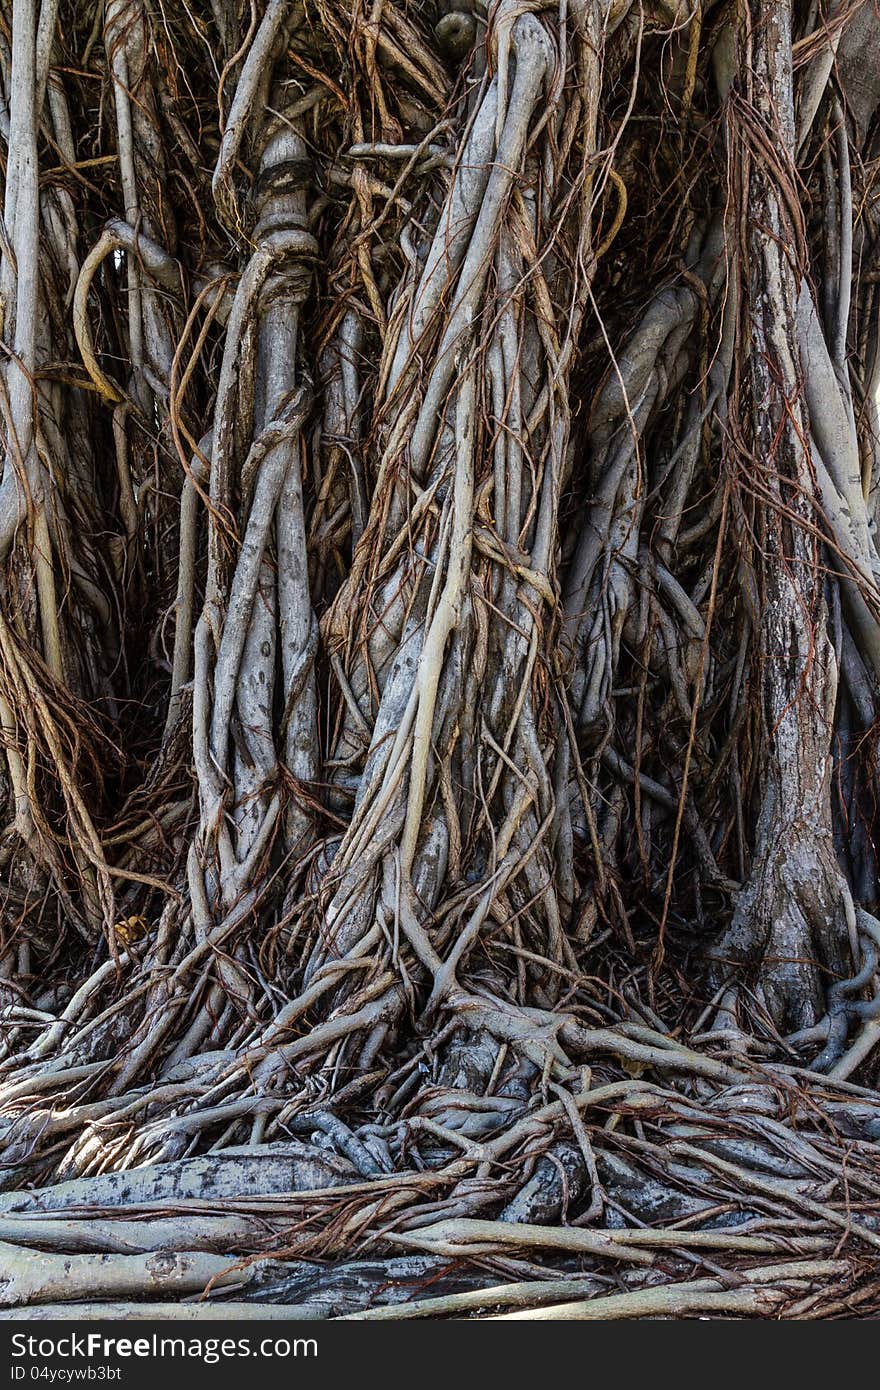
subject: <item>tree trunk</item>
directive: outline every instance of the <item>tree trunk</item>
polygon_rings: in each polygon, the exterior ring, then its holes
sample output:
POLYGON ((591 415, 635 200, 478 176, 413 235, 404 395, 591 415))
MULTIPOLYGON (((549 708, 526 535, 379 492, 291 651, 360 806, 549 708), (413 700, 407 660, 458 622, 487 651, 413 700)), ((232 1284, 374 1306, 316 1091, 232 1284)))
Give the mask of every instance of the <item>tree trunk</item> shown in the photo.
MULTIPOLYGON (((880 26, 870 2, 828 12, 790 0, 417 3, 231 0, 160 13, 139 0, 6 0, 0 32, 0 134, 6 146, 0 276, 2 471, 0 478, 0 1077, 3 1210, 26 1200, 53 1213, 38 1297, 56 1299, 68 1255, 82 1275, 76 1298, 161 1297, 211 1278, 220 1256, 350 1260, 366 1236, 383 1247, 356 1287, 402 1253, 491 1261, 513 1307, 541 1249, 555 1251, 542 1297, 574 1317, 558 1283, 614 1259, 642 1279, 655 1236, 684 1294, 621 1295, 620 1313, 694 1307, 807 1315, 816 1281, 842 1279, 839 1240, 878 1243, 850 1214, 876 1205, 878 980, 875 730, 880 702, 880 316, 880 85, 871 62, 880 26), (789 1253, 808 1273, 755 1266, 739 1301, 681 1257, 683 1232, 718 1259, 789 1253), (188 1241, 173 1270, 131 1240, 153 1202, 188 1241), (97 1205, 111 1214, 92 1232, 80 1219, 97 1205)), ((478 1307, 485 1270, 438 1308, 478 1307)), ((6 1301, 29 1297, 31 1256, 6 1301)))

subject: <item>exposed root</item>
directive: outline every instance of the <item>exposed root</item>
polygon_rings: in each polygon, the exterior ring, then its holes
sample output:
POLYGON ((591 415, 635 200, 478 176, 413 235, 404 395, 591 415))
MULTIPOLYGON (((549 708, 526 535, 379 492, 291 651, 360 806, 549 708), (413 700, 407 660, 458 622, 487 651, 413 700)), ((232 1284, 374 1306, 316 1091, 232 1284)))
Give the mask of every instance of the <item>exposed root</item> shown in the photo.
POLYGON ((0 478, 0 1241, 6 1242, 0 1305, 104 1316, 329 1316, 810 1316, 876 1307, 880 1209, 878 866, 874 840, 880 624, 878 84, 857 74, 880 33, 869 5, 818 28, 786 0, 748 0, 733 11, 591 0, 573 7, 283 3, 155 11, 140 0, 51 7, 11 0, 0 28, 4 202, 0 260, 2 471, 0 478))

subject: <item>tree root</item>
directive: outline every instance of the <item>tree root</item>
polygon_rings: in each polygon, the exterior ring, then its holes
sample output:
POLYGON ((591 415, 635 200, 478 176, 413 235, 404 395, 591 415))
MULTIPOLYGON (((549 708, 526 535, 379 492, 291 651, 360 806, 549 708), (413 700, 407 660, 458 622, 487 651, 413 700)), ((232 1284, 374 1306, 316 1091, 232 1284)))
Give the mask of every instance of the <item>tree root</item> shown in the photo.
POLYGON ((867 1268, 880 1241, 875 791, 880 635, 880 514, 877 82, 867 72, 879 21, 857 6, 825 35, 786 0, 748 0, 719 22, 671 3, 551 6, 500 0, 481 18, 418 6, 333 4, 149 8, 142 0, 107 0, 102 21, 76 7, 13 0, 0 47, 3 210, 0 252, 0 1211, 8 1304, 134 1317, 174 1302, 179 1318, 290 1313, 446 1316, 798 1316, 877 1296, 867 1268), (112 96, 95 127, 94 92, 112 96))

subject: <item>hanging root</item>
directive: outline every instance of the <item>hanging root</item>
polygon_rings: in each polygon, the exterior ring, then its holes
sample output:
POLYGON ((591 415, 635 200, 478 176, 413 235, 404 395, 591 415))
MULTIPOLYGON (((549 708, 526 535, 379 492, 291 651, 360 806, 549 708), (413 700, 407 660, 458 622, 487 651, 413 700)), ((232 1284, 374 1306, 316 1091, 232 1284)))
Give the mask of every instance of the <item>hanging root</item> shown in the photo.
POLYGON ((430 1317, 847 1316, 878 1307, 880 1104, 875 742, 880 672, 878 201, 880 84, 864 76, 880 24, 868 4, 818 29, 786 0, 746 0, 730 9, 622 3, 377 6, 263 4, 157 14, 140 0, 81 6, 10 0, 0 40, 5 119, 0 502, 0 1243, 0 1306, 49 1317, 430 1317), (96 129, 95 84, 110 95, 96 129))

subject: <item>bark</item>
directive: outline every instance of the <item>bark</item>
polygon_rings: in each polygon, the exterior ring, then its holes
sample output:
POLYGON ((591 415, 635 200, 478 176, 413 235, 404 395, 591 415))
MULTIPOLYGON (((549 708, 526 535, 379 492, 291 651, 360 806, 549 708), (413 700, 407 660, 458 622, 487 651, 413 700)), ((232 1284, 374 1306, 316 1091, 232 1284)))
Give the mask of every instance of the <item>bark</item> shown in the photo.
POLYGON ((794 186, 795 133, 790 9, 785 2, 748 15, 741 41, 751 57, 750 117, 760 131, 775 138, 779 169, 770 173, 745 154, 744 182, 753 230, 744 251, 750 261, 749 308, 752 466, 764 474, 768 496, 761 538, 763 593, 760 641, 763 786, 752 868, 729 929, 716 953, 758 965, 757 978, 769 1013, 782 1032, 808 1027, 824 1013, 823 969, 829 976, 851 974, 847 914, 852 900, 835 858, 831 822, 831 745, 838 680, 837 663, 830 638, 817 539, 805 527, 817 515, 820 499, 809 448, 811 418, 802 399, 804 369, 799 350, 798 319, 802 248, 783 191, 794 186))

